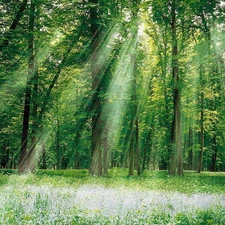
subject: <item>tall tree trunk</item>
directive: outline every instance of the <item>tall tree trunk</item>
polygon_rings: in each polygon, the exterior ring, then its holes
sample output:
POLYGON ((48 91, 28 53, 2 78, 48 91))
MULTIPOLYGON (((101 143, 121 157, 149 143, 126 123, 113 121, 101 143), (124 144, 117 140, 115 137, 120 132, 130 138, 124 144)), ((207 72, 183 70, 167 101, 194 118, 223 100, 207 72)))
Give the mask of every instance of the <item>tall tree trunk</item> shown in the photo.
POLYGON ((202 164, 204 148, 204 104, 203 106, 204 98, 204 94, 203 89, 202 87, 201 94, 201 104, 200 121, 200 149, 199 153, 198 158, 197 173, 200 173, 202 169, 202 164))
POLYGON ((181 116, 180 107, 180 98, 179 93, 177 93, 175 98, 176 106, 176 140, 175 138, 176 142, 175 144, 177 153, 177 173, 179 176, 183 175, 183 159, 182 142, 181 125, 181 121, 180 114, 181 116))
POLYGON ((12 150, 10 153, 10 167, 8 168, 13 169, 14 167, 15 162, 14 159, 14 153, 12 150))
POLYGON ((140 158, 139 139, 139 127, 138 114, 138 110, 137 91, 137 54, 136 56, 138 41, 138 20, 135 24, 135 26, 136 32, 134 36, 135 40, 135 46, 133 56, 133 67, 134 85, 133 99, 134 109, 134 121, 133 126, 135 126, 134 131, 134 139, 135 141, 134 146, 136 158, 135 162, 137 171, 137 175, 140 176, 141 172, 140 167, 140 158))
POLYGON ((136 142, 135 145, 136 159, 136 163, 137 175, 140 176, 141 174, 140 158, 140 154, 139 141, 139 124, 138 119, 136 116, 135 126, 136 130, 135 133, 136 139, 135 137, 136 142))
POLYGON ((171 146, 170 144, 168 152, 169 154, 169 164, 168 171, 169 175, 175 175, 176 171, 175 158, 175 145, 174 147, 175 143, 175 130, 174 132, 175 128, 175 118, 173 118, 171 129, 171 133, 170 131, 171 136, 170 140, 171 146))
MULTIPOLYGON (((38 134, 38 127, 42 124, 38 123, 40 122, 38 119, 38 106, 39 108, 38 101, 38 84, 39 80, 38 67, 38 62, 37 57, 34 57, 34 74, 32 80, 33 89, 32 92, 32 103, 33 101, 32 119, 31 117, 32 123, 31 142, 29 151, 32 153, 33 157, 32 156, 33 161, 29 166, 30 170, 33 172, 36 166, 37 155, 36 146, 38 138, 37 136, 38 134)), ((32 16, 35 18, 33 18, 36 22, 36 27, 39 31, 38 18, 39 20, 39 7, 35 1, 33 2, 31 2, 31 7, 34 15, 32 16)), ((34 45, 34 56, 38 51, 38 41, 36 40, 33 41, 34 45)), ((39 153, 42 155, 42 152, 39 153)))
POLYGON ((81 136, 81 128, 77 129, 75 130, 77 130, 76 133, 74 141, 74 147, 75 151, 74 162, 74 167, 75 169, 79 169, 80 167, 80 154, 78 148, 79 150, 79 143, 81 136))
MULTIPOLYGON (((132 134, 131 132, 130 144, 128 156, 128 169, 129 167, 128 174, 130 176, 134 176, 134 138, 132 128, 131 130, 132 134)), ((133 124, 132 125, 133 127, 133 124)))
POLYGON ((143 151, 143 157, 142 166, 142 170, 143 172, 146 168, 146 164, 148 161, 148 159, 147 152, 150 140, 151 134, 151 130, 150 130, 145 141, 145 143, 143 151))
POLYGON ((0 168, 8 168, 9 160, 10 156, 9 158, 10 152, 10 146, 8 142, 3 142, 1 151, 0 154, 2 151, 2 155, 1 153, 2 157, 0 159, 0 168))
MULTIPOLYGON (((168 158, 172 153, 171 144, 175 142, 172 141, 172 134, 170 134, 171 126, 170 119, 169 114, 170 116, 169 103, 169 97, 167 92, 167 88, 166 79, 168 67, 167 68, 168 62, 168 52, 167 54, 168 48, 167 50, 168 42, 168 30, 169 28, 167 24, 166 26, 163 33, 162 34, 162 44, 158 44, 158 55, 160 60, 159 64, 161 68, 162 77, 163 85, 164 102, 165 116, 165 120, 164 122, 166 127, 168 131, 167 137, 167 146, 165 146, 165 149, 167 153, 167 157, 161 159, 159 163, 159 169, 161 170, 165 170, 168 168, 169 171, 171 171, 169 166, 169 169, 167 164, 172 165, 168 162, 170 162, 172 157, 168 158)), ((157 29, 154 29, 155 31, 153 36, 152 37, 157 45, 158 42, 157 39, 159 38, 158 36, 157 29)))
POLYGON ((30 161, 26 162, 28 163, 28 167, 31 172, 32 172, 35 170, 36 164, 36 153, 37 135, 38 124, 37 117, 37 112, 38 108, 37 101, 37 93, 38 83, 37 85, 38 80, 38 76, 37 71, 35 71, 34 80, 33 78, 34 83, 32 99, 34 103, 33 104, 33 114, 32 112, 33 120, 33 125, 31 135, 31 143, 28 150, 32 156, 30 161))
POLYGON ((172 59, 174 88, 174 104, 175 130, 174 128, 175 134, 175 150, 177 153, 177 173, 179 176, 183 175, 183 161, 182 142, 181 121, 180 100, 180 87, 181 87, 180 83, 178 67, 178 47, 177 43, 176 24, 176 5, 174 0, 172 3, 172 59))
POLYGON ((131 56, 132 78, 132 94, 131 99, 132 103, 131 111, 132 109, 131 115, 132 113, 130 124, 130 138, 129 159, 129 176, 133 176, 134 174, 134 164, 136 164, 137 172, 139 176, 140 174, 140 162, 139 141, 139 134, 138 117, 137 90, 137 58, 138 36, 138 22, 139 0, 133 0, 132 5, 132 14, 131 29, 132 35, 131 56), (134 160, 134 155, 136 152, 136 160, 134 160))
POLYGON ((29 155, 27 154, 29 126, 30 116, 31 95, 31 86, 33 77, 35 72, 34 59, 34 33, 33 35, 34 27, 35 14, 34 10, 35 8, 32 0, 31 2, 30 12, 29 27, 29 37, 28 42, 29 60, 28 75, 25 92, 25 97, 23 115, 22 135, 21 142, 20 156, 18 170, 19 173, 23 173, 30 169, 27 164, 29 159, 30 160, 32 159, 28 158, 29 155))
POLYGON ((217 145, 216 140, 216 136, 215 133, 212 139, 213 151, 211 158, 211 162, 210 171, 216 172, 214 171, 216 171, 216 167, 217 153, 217 145))
POLYGON ((80 169, 80 153, 77 151, 76 150, 75 157, 75 161, 74 165, 75 169, 80 169))
POLYGON ((189 148, 188 155, 188 168, 191 170, 193 170, 193 132, 192 127, 189 127, 188 136, 188 150, 189 148))
POLYGON ((57 125, 56 130, 57 128, 56 135, 56 151, 57 161, 56 168, 59 169, 60 169, 60 126, 59 122, 58 109, 57 110, 57 120, 56 118, 57 125))
POLYGON ((91 27, 92 40, 91 47, 91 57, 90 61, 92 81, 93 101, 93 106, 92 113, 93 111, 92 122, 92 127, 91 150, 91 159, 90 163, 89 172, 90 175, 94 175, 101 176, 102 174, 102 160, 101 141, 102 127, 101 129, 102 124, 101 117, 101 110, 102 106, 101 103, 100 90, 101 84, 100 69, 98 63, 98 56, 99 58, 98 52, 100 41, 100 32, 98 24, 97 7, 98 0, 88 0, 91 5, 90 11, 91 27))
POLYGON ((20 156, 19 163, 18 172, 21 173, 25 172, 27 160, 26 157, 28 141, 29 120, 30 116, 30 105, 31 97, 30 82, 27 82, 26 87, 27 85, 25 92, 25 98, 23 114, 23 119, 22 132, 21 147, 20 152, 20 156))
MULTIPOLYGON (((201 94, 201 108, 200 112, 201 116, 200 121, 200 150, 198 155, 198 159, 197 172, 200 173, 202 169, 202 164, 204 148, 204 78, 205 72, 206 72, 204 68, 205 67, 201 62, 200 67, 200 76, 201 94)), ((209 56, 211 56, 211 35, 210 28, 207 23, 207 20, 203 12, 201 12, 201 17, 203 28, 204 26, 205 37, 207 44, 207 58, 205 62, 208 66, 209 62, 209 56)), ((204 59, 205 55, 201 57, 204 59)))
POLYGON ((108 176, 108 165, 109 167, 108 158, 109 145, 108 138, 108 129, 106 128, 105 127, 103 141, 102 140, 103 147, 103 174, 107 176, 108 176))
POLYGON ((183 175, 183 162, 182 141, 181 123, 180 100, 180 83, 178 65, 179 65, 178 58, 178 53, 177 34, 176 13, 176 4, 175 0, 171 2, 172 12, 172 20, 171 24, 172 34, 172 65, 173 85, 173 89, 174 111, 174 117, 172 125, 173 126, 172 131, 173 132, 174 132, 172 136, 172 141, 174 141, 172 155, 171 153, 171 158, 170 163, 171 163, 169 172, 171 175, 175 175, 175 169, 177 166, 177 172, 178 176, 183 175), (175 158, 175 154, 176 156, 176 161, 175 158))

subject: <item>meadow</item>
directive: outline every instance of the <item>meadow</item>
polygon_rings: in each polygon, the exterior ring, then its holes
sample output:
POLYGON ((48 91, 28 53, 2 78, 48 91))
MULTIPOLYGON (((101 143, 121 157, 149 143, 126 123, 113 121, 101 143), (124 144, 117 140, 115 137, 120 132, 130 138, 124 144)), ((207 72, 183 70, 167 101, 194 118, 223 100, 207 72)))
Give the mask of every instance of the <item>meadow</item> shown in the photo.
POLYGON ((169 225, 176 224, 187 225, 191 224, 200 225, 205 225, 209 224, 218 225, 225 225, 225 173, 220 172, 216 173, 208 172, 202 172, 200 175, 195 172, 185 171, 184 177, 168 176, 166 171, 146 171, 139 177, 127 177, 127 169, 122 169, 114 168, 109 171, 109 177, 90 177, 87 170, 40 170, 32 174, 18 175, 16 171, 10 170, 0 170, 0 224, 8 225, 15 224, 63 224, 80 225, 97 224, 101 225, 114 224, 122 225, 129 224, 143 225, 152 224, 169 225))

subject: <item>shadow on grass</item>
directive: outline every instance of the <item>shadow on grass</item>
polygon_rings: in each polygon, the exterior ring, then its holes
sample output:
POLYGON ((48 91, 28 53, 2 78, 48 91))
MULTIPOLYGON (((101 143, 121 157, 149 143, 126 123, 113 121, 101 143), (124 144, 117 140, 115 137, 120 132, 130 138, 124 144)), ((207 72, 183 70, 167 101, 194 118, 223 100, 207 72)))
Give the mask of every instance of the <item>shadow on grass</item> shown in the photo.
POLYGON ((62 176, 66 178, 68 177, 69 178, 73 177, 76 178, 83 178, 88 176, 88 170, 74 170, 70 169, 72 170, 39 170, 35 172, 35 175, 41 176, 45 175, 43 176, 48 176, 52 177, 57 176, 62 176))

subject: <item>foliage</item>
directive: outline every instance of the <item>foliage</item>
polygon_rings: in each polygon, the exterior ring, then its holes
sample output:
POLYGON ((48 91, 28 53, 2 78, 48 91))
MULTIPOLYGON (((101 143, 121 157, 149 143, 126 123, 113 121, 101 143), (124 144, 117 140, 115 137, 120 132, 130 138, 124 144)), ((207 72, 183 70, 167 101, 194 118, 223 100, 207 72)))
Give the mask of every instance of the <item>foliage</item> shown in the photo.
POLYGON ((100 68, 98 76, 102 76, 98 92, 101 103, 102 127, 107 131, 102 135, 101 146, 102 152, 107 145, 108 156, 107 160, 108 166, 127 167, 133 132, 135 126, 131 119, 137 119, 138 125, 137 144, 139 151, 134 167, 141 163, 142 171, 168 168, 172 144, 173 109, 172 48, 171 11, 174 6, 177 19, 177 40, 180 81, 183 164, 185 169, 197 170, 201 145, 201 122, 204 129, 204 140, 202 170, 225 171, 225 143, 223 139, 225 134, 224 81, 224 17, 224 1, 158 1, 116 1, 112 0, 108 1, 60 1, 56 0, 8 1, 0 0, 0 15, 2 19, 0 27, 0 168, 17 168, 19 164, 24 101, 27 81, 31 81, 31 113, 28 134, 28 152, 32 145, 32 137, 37 136, 35 163, 36 168, 61 169, 77 168, 87 169, 90 165, 92 134, 93 103, 95 99, 91 75, 92 43, 95 37, 91 30, 92 24, 97 24, 102 34, 96 62, 100 68), (32 35, 34 39, 34 56, 38 74, 38 79, 29 76, 28 69, 29 48, 28 43, 32 35), (29 20, 33 2, 35 6, 34 15, 35 19, 33 32, 29 31, 29 20), (96 9, 96 21, 92 21, 90 14, 92 9, 96 9), (136 96, 134 101, 134 91, 136 96))

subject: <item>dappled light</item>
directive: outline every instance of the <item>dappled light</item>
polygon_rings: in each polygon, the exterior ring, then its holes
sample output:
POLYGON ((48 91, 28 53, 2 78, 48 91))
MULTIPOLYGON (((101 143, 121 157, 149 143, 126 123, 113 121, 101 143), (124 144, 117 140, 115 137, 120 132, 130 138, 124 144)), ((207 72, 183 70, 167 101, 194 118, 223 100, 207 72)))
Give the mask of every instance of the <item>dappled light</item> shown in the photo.
POLYGON ((225 6, 224 1, 195 1, 157 0, 153 1, 137 0, 109 0, 39 1, 35 0, 11 1, 0 0, 0 15, 2 19, 0 26, 0 184, 2 188, 0 195, 0 213, 3 217, 0 223, 7 224, 161 224, 223 224, 225 203, 224 191, 225 149, 225 94, 224 90, 225 78, 225 41, 224 36, 225 6))

